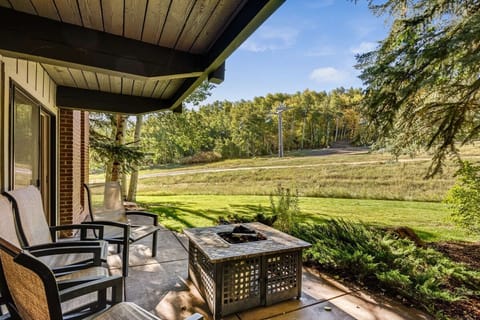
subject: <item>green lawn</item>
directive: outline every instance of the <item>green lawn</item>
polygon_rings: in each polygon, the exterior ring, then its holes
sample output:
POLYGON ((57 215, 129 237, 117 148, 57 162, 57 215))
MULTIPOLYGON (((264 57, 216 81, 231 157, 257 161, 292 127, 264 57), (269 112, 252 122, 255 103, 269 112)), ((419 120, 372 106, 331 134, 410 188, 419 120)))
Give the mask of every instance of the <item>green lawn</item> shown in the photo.
MULTIPOLYGON (((448 219, 450 213, 441 202, 446 192, 455 182, 454 174, 457 168, 453 161, 448 162, 443 173, 432 179, 424 179, 429 164, 429 155, 425 154, 418 158, 402 157, 400 162, 393 161, 392 155, 385 153, 369 153, 363 151, 353 154, 337 154, 312 156, 310 152, 288 156, 284 158, 269 157, 229 160, 209 164, 189 165, 171 165, 155 169, 141 171, 138 187, 138 200, 160 214, 164 225, 177 230, 187 227, 215 225, 219 216, 226 216, 233 213, 252 215, 262 210, 268 213, 270 205, 268 195, 275 191, 278 185, 298 191, 303 220, 316 223, 331 217, 339 217, 384 226, 407 226, 413 228, 425 241, 462 240, 473 241, 478 240, 457 227, 448 219), (219 168, 228 170, 218 172, 219 168), (159 173, 163 176, 151 176, 159 173)), ((462 157, 479 162, 478 147, 471 145, 462 148, 462 157)), ((103 181, 102 175, 91 175, 90 181, 103 181)))
MULTIPOLYGON (((371 199, 441 202, 447 190, 455 183, 454 174, 457 168, 454 162, 448 162, 443 173, 431 179, 423 179, 430 164, 428 158, 401 158, 402 162, 393 161, 391 155, 374 153, 361 153, 359 154, 338 154, 322 156, 315 156, 276 158, 265 158, 230 160, 209 164, 167 167, 141 171, 137 193, 144 195, 269 195, 276 189, 277 185, 298 190, 300 196, 309 197, 371 199), (163 176, 151 176, 159 173, 163 176)), ((103 180, 101 176, 93 175, 90 181, 103 180)), ((478 162, 478 159, 468 154, 464 156, 478 162)))
MULTIPOLYGON (((300 206, 302 213, 301 220, 314 223, 318 223, 333 217, 338 217, 380 226, 407 226, 413 228, 422 239, 428 241, 460 240, 475 241, 476 239, 457 227, 448 218, 449 214, 443 203, 400 201, 370 200, 323 198, 300 197, 300 206)), ((248 215, 252 215, 262 210, 267 213, 269 209, 269 197, 265 196, 237 195, 180 195, 176 196, 139 196, 137 201, 149 207, 150 211, 159 213, 161 223, 167 227, 178 230, 189 227, 210 226, 216 224, 218 217, 234 213, 248 215)))

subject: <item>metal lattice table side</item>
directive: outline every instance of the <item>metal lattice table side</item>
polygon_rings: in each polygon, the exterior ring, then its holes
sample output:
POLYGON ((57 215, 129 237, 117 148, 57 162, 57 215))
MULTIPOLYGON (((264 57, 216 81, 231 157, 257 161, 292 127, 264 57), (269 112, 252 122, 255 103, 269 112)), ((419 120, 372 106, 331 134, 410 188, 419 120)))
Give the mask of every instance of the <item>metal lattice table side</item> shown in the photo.
POLYGON ((299 298, 301 294, 301 250, 291 252, 278 254, 274 254, 264 257, 266 261, 266 274, 267 278, 266 293, 266 299, 265 304, 270 305, 296 296, 299 298))
POLYGON ((214 300, 216 287, 215 286, 215 282, 214 265, 208 261, 205 255, 202 254, 195 245, 190 242, 189 245, 189 278, 193 280, 195 285, 200 291, 205 299, 210 309, 213 313, 214 307, 214 300))
POLYGON ((216 227, 187 229, 185 233, 189 238, 189 276, 205 299, 215 319, 240 311, 263 305, 269 305, 295 297, 299 298, 301 294, 301 258, 303 248, 308 247, 308 243, 284 234, 274 229, 258 223, 245 224, 260 230, 270 238, 270 243, 267 239, 263 244, 253 243, 237 244, 233 245, 227 244, 217 236, 218 232, 232 227, 230 226, 220 226, 216 227))

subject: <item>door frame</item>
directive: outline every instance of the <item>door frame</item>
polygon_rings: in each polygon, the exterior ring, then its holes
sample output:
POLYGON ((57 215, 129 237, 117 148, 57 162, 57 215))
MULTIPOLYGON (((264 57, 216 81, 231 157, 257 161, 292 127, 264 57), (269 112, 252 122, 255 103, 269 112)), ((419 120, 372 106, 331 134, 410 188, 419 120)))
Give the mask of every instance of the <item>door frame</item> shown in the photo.
MULTIPOLYGON (((49 212, 46 214, 49 216, 47 220, 50 225, 55 226, 57 222, 57 202, 56 204, 57 176, 56 172, 57 166, 57 144, 56 146, 57 140, 56 136, 57 132, 56 121, 56 116, 51 112, 40 102, 36 99, 25 89, 14 80, 10 79, 9 91, 9 146, 8 150, 9 154, 9 174, 8 181, 9 189, 12 190, 14 186, 14 175, 15 159, 14 152, 15 150, 14 141, 15 92, 17 91, 31 101, 38 109, 39 115, 38 122, 39 120, 38 134, 40 135, 41 126, 40 125, 41 120, 40 115, 42 112, 48 116, 50 120, 49 127, 49 131, 50 135, 49 140, 49 152, 48 157, 50 161, 50 165, 48 167, 49 172, 48 179, 50 188, 48 189, 49 195, 49 212)), ((41 154, 41 142, 39 138, 39 151, 41 154)))

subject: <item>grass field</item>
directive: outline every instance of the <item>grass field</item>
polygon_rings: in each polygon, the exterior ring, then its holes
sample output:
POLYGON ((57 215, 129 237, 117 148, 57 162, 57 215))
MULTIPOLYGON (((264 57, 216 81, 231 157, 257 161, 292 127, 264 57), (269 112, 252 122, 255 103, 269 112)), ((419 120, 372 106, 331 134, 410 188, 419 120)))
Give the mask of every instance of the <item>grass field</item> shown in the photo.
MULTIPOLYGON (((369 200, 301 197, 299 202, 302 215, 299 219, 306 222, 318 223, 330 218, 336 217, 358 221, 379 226, 408 226, 414 229, 423 240, 430 241, 461 240, 474 241, 475 238, 454 225, 448 218, 449 214, 445 206, 441 203, 401 201, 369 200)), ((169 228, 179 230, 190 227, 209 226, 216 224, 219 217, 235 213, 242 215, 253 215, 259 212, 269 213, 269 197, 261 196, 237 195, 233 196, 217 195, 179 195, 177 196, 139 196, 138 201, 147 206, 150 211, 158 213, 162 224, 169 228)))
POLYGON ((362 153, 349 155, 340 154, 336 155, 279 158, 265 158, 241 160, 230 160, 212 164, 150 170, 141 173, 150 175, 159 174, 159 176, 141 179, 139 186, 139 193, 147 195, 178 195, 182 194, 199 195, 203 194, 220 195, 269 195, 278 184, 297 190, 301 196, 316 197, 421 201, 441 201, 449 188, 454 184, 456 167, 452 161, 448 163, 443 173, 432 179, 423 179, 431 162, 426 158, 402 158, 399 162, 393 161, 391 155, 362 153), (221 168, 228 171, 216 172, 221 168))
MULTIPOLYGON (((422 239, 429 241, 456 240, 476 240, 448 220, 448 210, 441 202, 447 190, 454 184, 456 167, 453 161, 448 163, 442 174, 427 180, 423 178, 430 163, 428 154, 414 159, 403 157, 395 162, 390 154, 361 152, 351 154, 334 154, 318 156, 310 156, 303 154, 281 158, 270 157, 251 159, 230 160, 209 164, 184 166, 172 165, 150 170, 141 170, 138 188, 138 200, 160 214, 164 225, 177 230, 188 227, 214 225, 219 217, 234 213, 252 215, 262 210, 269 212, 269 195, 276 189, 277 185, 298 190, 303 221, 318 222, 331 217, 339 217, 384 226, 408 226, 414 229, 422 239)), ((463 157, 477 162, 479 153, 474 145, 461 150, 463 157)), ((104 179, 98 175, 91 175, 91 181, 104 179)))

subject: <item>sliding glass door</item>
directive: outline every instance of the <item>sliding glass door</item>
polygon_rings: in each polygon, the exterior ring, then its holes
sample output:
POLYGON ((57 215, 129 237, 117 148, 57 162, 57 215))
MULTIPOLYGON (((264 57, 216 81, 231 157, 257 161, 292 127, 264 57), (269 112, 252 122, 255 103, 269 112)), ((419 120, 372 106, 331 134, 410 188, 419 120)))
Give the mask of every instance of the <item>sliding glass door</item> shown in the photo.
POLYGON ((11 130, 12 136, 12 171, 11 188, 16 189, 30 185, 37 186, 42 194, 43 202, 47 220, 50 221, 50 217, 48 213, 50 212, 51 186, 51 159, 52 116, 43 109, 41 105, 29 97, 14 85, 12 88, 12 126, 11 130))

